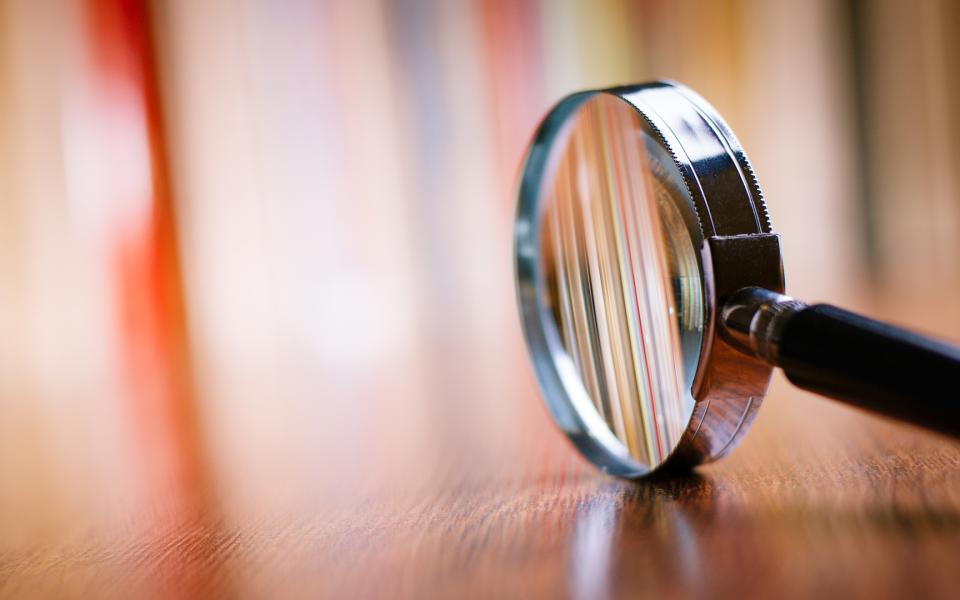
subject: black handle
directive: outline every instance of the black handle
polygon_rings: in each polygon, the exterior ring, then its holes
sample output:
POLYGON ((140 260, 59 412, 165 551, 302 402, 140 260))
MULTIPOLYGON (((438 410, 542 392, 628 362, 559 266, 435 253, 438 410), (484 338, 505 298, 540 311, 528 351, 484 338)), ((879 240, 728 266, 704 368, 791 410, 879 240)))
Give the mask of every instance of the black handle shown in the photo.
POLYGON ((777 362, 795 385, 854 405, 960 438, 960 348, 938 341, 828 305, 821 304, 806 307, 792 315, 783 325, 780 335, 777 362))

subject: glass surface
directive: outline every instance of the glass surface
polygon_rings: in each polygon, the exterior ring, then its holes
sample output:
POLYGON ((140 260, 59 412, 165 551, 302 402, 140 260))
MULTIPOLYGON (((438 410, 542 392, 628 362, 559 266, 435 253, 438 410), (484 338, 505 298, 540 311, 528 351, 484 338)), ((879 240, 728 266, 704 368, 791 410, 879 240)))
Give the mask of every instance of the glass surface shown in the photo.
POLYGON ((620 97, 600 93, 587 99, 569 118, 550 153, 546 177, 541 186, 540 256, 543 279, 539 298, 567 353, 595 410, 634 460, 649 468, 659 465, 676 445, 690 418, 694 403, 690 390, 703 338, 704 302, 699 261, 700 234, 687 190, 670 154, 652 135, 638 111, 620 97))

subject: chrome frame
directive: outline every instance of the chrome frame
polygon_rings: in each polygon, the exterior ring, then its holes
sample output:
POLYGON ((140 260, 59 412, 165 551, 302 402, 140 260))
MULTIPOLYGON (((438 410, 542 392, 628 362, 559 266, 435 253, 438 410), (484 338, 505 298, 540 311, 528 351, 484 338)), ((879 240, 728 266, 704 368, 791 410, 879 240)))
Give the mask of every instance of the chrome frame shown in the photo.
POLYGON ((582 453, 602 470, 622 477, 635 478, 666 469, 689 467, 722 457, 739 442, 756 415, 769 384, 772 367, 758 357, 746 354, 719 324, 720 308, 738 289, 757 286, 783 293, 784 281, 778 236, 773 231, 756 177, 739 142, 715 110, 695 92, 674 82, 659 82, 576 93, 560 101, 541 122, 528 151, 521 176, 515 230, 515 262, 518 298, 524 331, 540 384, 553 419, 582 453), (651 470, 633 459, 597 413, 542 304, 538 300, 545 284, 539 266, 540 184, 549 165, 552 144, 568 124, 569 117, 588 99, 597 94, 610 94, 633 106, 672 155, 693 200, 693 210, 703 238, 700 264, 706 310, 703 343, 691 392, 695 402, 691 418, 676 447, 660 465, 651 470))

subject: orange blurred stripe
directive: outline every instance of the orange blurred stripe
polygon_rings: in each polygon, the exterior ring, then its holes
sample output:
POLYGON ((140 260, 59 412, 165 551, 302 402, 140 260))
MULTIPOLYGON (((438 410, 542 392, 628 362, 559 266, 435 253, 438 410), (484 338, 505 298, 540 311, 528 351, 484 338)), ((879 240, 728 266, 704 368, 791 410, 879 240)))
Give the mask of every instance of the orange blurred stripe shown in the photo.
POLYGON ((92 108, 94 122, 108 130, 98 140, 84 140, 92 145, 89 151, 102 153, 121 177, 97 183, 110 210, 107 227, 109 260, 115 281, 121 384, 129 403, 131 423, 142 459, 140 476, 148 494, 161 490, 184 502, 202 491, 203 476, 198 427, 190 375, 185 311, 173 204, 166 158, 166 147, 149 22, 149 8, 146 0, 86 0, 84 35, 92 58, 87 75, 99 101, 92 108), (145 154, 131 153, 127 140, 146 139, 145 154), (145 180, 131 183, 130 172, 145 180))

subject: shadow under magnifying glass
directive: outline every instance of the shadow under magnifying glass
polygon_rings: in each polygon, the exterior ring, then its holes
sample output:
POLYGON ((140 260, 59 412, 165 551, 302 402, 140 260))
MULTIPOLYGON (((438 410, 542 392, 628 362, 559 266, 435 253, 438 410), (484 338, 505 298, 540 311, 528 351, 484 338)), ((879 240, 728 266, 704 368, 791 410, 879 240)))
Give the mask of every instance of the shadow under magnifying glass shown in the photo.
MULTIPOLYGON (((695 473, 677 477, 630 482, 607 480, 601 483, 595 494, 580 506, 570 540, 569 584, 572 597, 593 598, 615 596, 618 588, 656 592, 656 587, 670 581, 683 581, 694 594, 703 573, 704 560, 701 537, 719 512, 718 491, 712 479, 695 473)), ((674 595, 678 590, 664 590, 674 595)))

